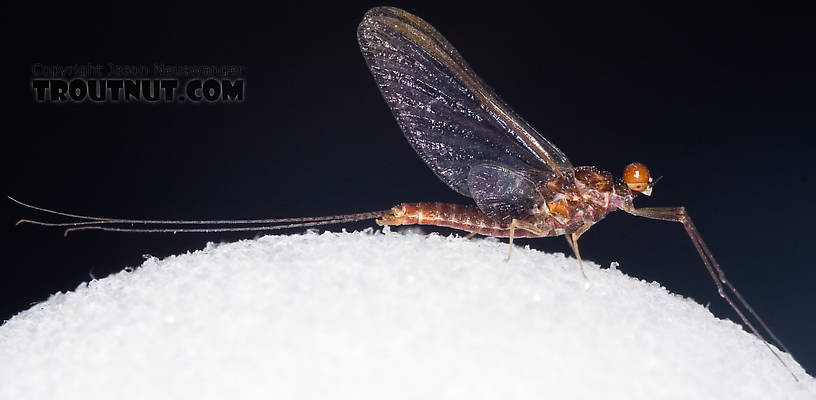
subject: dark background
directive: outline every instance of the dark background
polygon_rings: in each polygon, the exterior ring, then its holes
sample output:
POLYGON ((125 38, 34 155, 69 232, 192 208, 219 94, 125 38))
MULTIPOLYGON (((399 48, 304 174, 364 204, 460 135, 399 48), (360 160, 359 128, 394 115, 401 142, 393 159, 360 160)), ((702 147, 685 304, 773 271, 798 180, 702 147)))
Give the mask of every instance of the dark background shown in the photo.
MULTIPOLYGON (((95 215, 177 219, 224 219, 323 215, 384 209, 404 201, 468 202, 438 180, 408 146, 370 76, 356 42, 356 26, 371 4, 349 4, 334 9, 303 1, 303 8, 254 8, 235 4, 150 6, 134 3, 127 9, 82 6, 8 5, 5 12, 4 103, 2 110, 4 193, 42 206, 95 215), (240 104, 38 104, 33 100, 31 64, 101 63, 134 64, 229 64, 246 66, 246 101, 240 104)), ((685 205, 729 277, 810 373, 816 371, 814 306, 816 277, 811 249, 815 223, 813 145, 816 81, 811 14, 791 7, 754 8, 741 4, 669 7, 626 3, 563 5, 559 2, 532 8, 507 4, 454 6, 431 4, 396 4, 431 22, 451 41, 488 84, 569 156, 574 165, 594 165, 617 174, 634 159, 648 164, 655 175, 664 176, 651 197, 636 200, 639 206, 685 205)), ((235 241, 255 234, 144 235, 89 232, 63 237, 61 231, 13 224, 18 218, 38 215, 4 200, 2 225, 4 251, 0 297, 0 320, 4 320, 59 291, 71 290, 82 282, 140 264, 144 253, 159 257, 201 249, 207 241, 235 241)), ((717 317, 737 318, 721 299, 681 226, 613 213, 581 238, 582 256, 605 266, 616 260, 624 272, 708 305, 717 317)), ((562 238, 523 241, 543 251, 570 252, 562 238)), ((374 225, 370 222, 346 225, 354 229, 374 225)))

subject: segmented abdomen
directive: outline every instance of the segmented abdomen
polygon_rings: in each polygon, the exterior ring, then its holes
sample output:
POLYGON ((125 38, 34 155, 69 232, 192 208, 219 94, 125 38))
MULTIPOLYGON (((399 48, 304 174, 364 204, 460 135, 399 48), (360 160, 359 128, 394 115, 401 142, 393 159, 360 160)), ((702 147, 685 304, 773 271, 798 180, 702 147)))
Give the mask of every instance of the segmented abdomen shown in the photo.
MULTIPOLYGON (((476 207, 472 206, 446 203, 428 202, 424 203, 404 203, 391 209, 391 213, 375 221, 380 225, 409 225, 416 224, 449 227, 483 235, 497 237, 508 237, 510 232, 509 226, 501 224, 489 218, 476 207)), ((540 236, 516 227, 514 237, 519 238, 540 236)))

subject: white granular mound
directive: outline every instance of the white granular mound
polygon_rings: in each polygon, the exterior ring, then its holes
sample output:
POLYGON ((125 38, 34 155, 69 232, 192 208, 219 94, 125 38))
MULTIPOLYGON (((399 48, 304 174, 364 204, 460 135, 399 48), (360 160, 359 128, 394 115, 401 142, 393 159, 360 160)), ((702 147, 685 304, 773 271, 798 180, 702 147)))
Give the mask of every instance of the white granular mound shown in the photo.
POLYGON ((576 259, 517 247, 506 264, 507 244, 494 240, 386 232, 361 232, 271 236, 208 247, 194 253, 147 261, 139 268, 83 284, 71 293, 60 293, 7 321, 0 329, 0 399, 359 399, 524 398, 643 399, 816 398, 816 382, 787 354, 780 355, 801 381, 797 382, 759 340, 730 321, 717 319, 705 307, 650 283, 584 262, 589 281, 581 277, 576 259))

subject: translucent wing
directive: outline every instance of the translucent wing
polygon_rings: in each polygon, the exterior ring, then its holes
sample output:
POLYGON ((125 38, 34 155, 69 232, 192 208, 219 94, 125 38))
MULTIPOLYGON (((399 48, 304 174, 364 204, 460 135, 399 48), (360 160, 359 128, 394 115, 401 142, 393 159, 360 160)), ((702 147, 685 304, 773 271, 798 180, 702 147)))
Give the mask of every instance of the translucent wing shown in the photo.
MULTIPOLYGON (((513 218, 524 220, 531 216, 531 211, 537 204, 543 204, 545 200, 539 191, 537 183, 514 169, 495 163, 484 163, 471 166, 468 178, 470 192, 479 209, 490 218, 509 225, 513 218)), ((547 177, 541 177, 543 181, 547 177)))
POLYGON ((550 171, 557 175, 568 174, 573 168, 564 154, 501 101, 471 69, 449 42, 430 25, 416 16, 396 8, 378 7, 368 11, 358 28, 358 40, 363 54, 379 88, 407 139, 418 154, 444 182, 459 193, 471 197, 471 190, 467 182, 471 166, 487 161, 495 162, 508 168, 520 170, 550 171))

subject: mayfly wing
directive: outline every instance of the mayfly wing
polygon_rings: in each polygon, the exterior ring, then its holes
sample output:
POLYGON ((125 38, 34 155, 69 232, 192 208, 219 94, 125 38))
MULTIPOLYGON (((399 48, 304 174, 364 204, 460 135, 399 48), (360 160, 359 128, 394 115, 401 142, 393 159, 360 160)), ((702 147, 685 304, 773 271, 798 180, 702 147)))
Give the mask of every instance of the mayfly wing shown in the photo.
POLYGON ((452 45, 427 22, 402 10, 389 7, 378 7, 368 11, 358 29, 358 40, 363 54, 379 88, 410 144, 442 181, 461 194, 472 197, 467 181, 470 167, 488 160, 516 170, 550 171, 557 175, 569 174, 573 167, 564 154, 514 112, 474 73, 452 45))
MULTIPOLYGON (((544 198, 538 190, 538 183, 514 169, 495 163, 483 163, 474 165, 470 169, 468 180, 471 194, 479 209, 490 218, 504 224, 509 224, 513 218, 524 220, 530 217, 535 206, 544 203, 544 198)), ((547 180, 546 177, 541 176, 539 180, 547 180)), ((548 172, 548 176, 552 176, 553 172, 548 172)))

